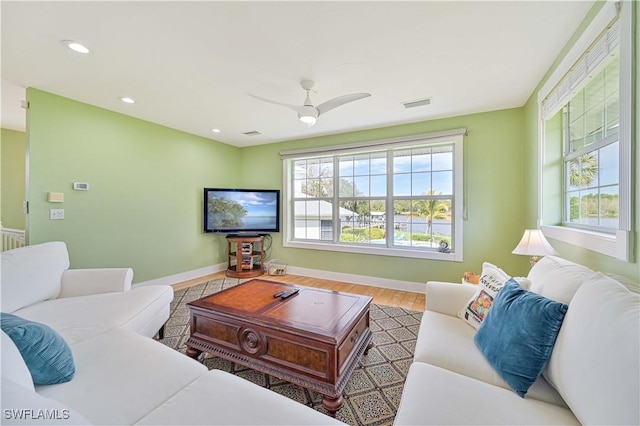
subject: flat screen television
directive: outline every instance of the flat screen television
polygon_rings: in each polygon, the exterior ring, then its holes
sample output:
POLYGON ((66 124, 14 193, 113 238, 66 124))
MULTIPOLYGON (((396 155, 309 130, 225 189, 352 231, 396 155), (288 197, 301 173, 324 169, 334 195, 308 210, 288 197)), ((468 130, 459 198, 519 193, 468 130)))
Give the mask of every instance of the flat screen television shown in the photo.
POLYGON ((213 233, 265 234, 279 232, 280 212, 280 190, 221 188, 204 188, 204 232, 213 233))

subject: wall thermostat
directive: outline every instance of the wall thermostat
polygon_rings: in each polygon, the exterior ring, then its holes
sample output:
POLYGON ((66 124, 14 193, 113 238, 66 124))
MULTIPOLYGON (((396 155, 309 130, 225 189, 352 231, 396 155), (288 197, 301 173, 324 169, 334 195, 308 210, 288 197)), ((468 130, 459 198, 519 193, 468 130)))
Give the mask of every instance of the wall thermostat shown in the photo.
POLYGON ((73 189, 76 190, 81 190, 85 191, 89 190, 89 185, 88 183, 80 182, 74 182, 73 185, 73 189))

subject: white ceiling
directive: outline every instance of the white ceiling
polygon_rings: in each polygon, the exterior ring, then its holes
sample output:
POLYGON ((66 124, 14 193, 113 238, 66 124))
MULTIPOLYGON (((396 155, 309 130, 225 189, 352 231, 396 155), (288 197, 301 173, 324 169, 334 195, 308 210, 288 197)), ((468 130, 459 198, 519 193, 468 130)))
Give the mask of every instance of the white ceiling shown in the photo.
POLYGON ((62 2, 2 1, 2 127, 24 131, 24 110, 20 109, 20 99, 24 99, 24 88, 32 87, 232 145, 245 146, 522 106, 594 2, 588 1, 486 1, 338 2, 308 1, 252 2, 170 1, 62 2), (312 99, 316 105, 337 96, 358 92, 371 92, 371 97, 344 105, 320 117, 316 125, 310 128, 299 122, 294 111, 252 98, 248 94, 302 106, 305 94, 298 83, 304 78, 317 81, 312 99), (80 55, 64 48, 59 41, 66 39, 77 40, 92 49, 90 55, 80 55), (433 97, 432 105, 406 110, 400 103, 426 97, 433 97), (118 99, 128 95, 138 102, 129 106, 118 99), (242 133, 257 130, 261 136, 247 136, 242 133), (223 130, 218 135, 209 131, 213 127, 223 130))

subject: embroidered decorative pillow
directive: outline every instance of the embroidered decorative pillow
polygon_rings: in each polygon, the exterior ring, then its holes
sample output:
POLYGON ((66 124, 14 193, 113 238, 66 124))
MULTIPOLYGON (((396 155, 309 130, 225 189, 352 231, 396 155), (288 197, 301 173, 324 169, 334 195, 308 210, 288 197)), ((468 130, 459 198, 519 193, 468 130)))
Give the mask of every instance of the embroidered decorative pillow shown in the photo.
POLYGON ((530 387, 537 379, 549 360, 568 307, 565 303, 556 302, 524 289, 514 280, 510 279, 498 293, 491 308, 474 337, 475 343, 494 369, 519 396, 524 397, 530 387))
POLYGON ((42 385, 62 383, 70 381, 75 373, 75 365, 70 348, 61 336, 47 325, 27 320, 11 314, 1 313, 0 320, 1 329, 11 338, 22 356, 31 374, 34 384, 42 385))
POLYGON ((477 330, 490 309, 495 297, 506 282, 510 278, 506 273, 496 266, 488 262, 484 262, 477 290, 473 297, 466 303, 464 308, 458 312, 458 317, 477 330))

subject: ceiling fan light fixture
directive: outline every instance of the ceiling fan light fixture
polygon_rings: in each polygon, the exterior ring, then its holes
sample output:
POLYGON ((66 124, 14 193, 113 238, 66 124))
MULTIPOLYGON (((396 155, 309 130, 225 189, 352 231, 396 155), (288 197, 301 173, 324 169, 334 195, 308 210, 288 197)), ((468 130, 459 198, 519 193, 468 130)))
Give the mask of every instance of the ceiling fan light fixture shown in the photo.
POLYGON ((251 96, 262 101, 283 106, 296 111, 300 121, 311 127, 316 124, 318 117, 333 109, 348 103, 371 96, 371 93, 357 93, 340 96, 324 102, 316 106, 313 105, 309 93, 312 89, 315 83, 310 80, 302 80, 300 83, 302 88, 307 92, 303 106, 288 104, 263 98, 258 96, 249 94, 251 96))
POLYGON ((317 120, 316 117, 309 115, 300 115, 299 117, 300 121, 306 124, 307 124, 308 127, 314 126, 317 120))

